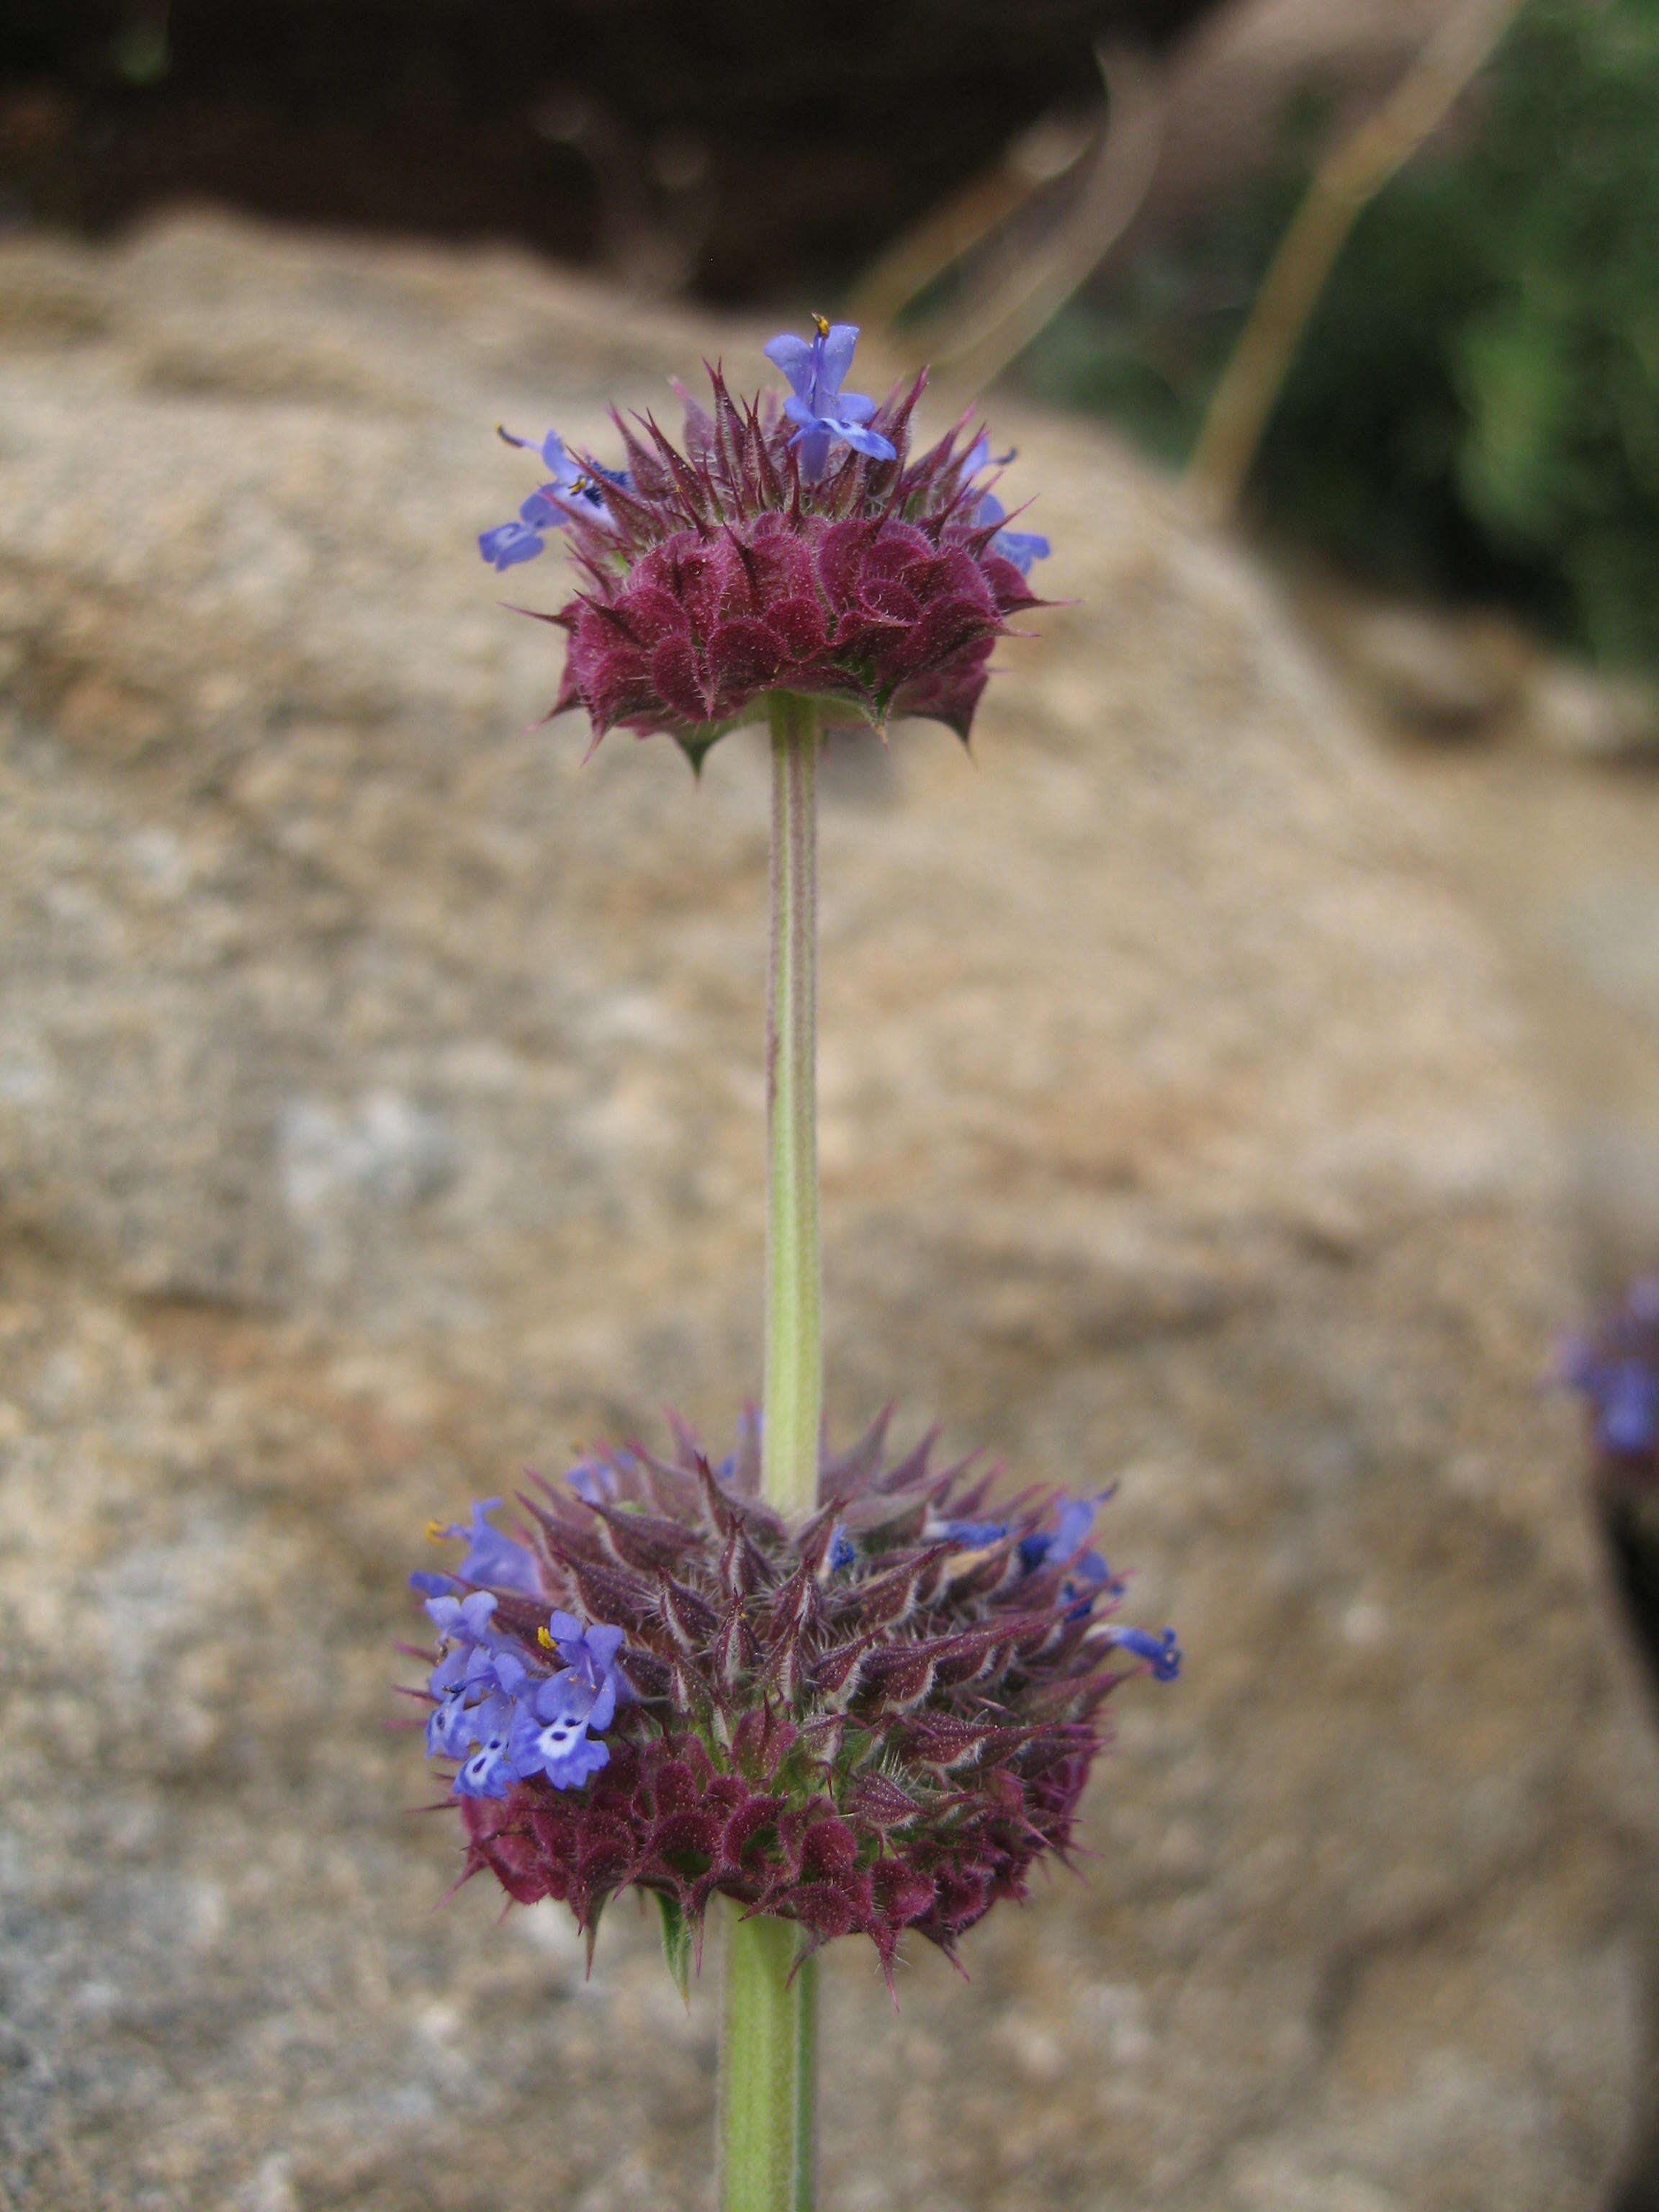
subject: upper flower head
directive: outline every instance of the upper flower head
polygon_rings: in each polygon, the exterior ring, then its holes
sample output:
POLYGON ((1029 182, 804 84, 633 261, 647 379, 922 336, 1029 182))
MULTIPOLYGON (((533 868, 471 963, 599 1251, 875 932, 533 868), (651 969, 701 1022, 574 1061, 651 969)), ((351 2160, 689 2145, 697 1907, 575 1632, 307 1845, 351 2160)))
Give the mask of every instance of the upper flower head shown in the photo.
POLYGON ((536 449, 555 474, 521 508, 520 520, 483 535, 480 551, 498 568, 535 556, 550 526, 566 530, 580 580, 576 593, 550 620, 569 634, 564 676, 553 712, 583 707, 598 738, 614 726, 672 734, 696 763, 724 731, 763 714, 767 696, 781 690, 823 700, 828 715, 883 725, 891 714, 936 718, 967 738, 992 652, 1012 611, 1037 605, 1025 575, 1047 541, 1006 527, 1003 507, 979 477, 988 463, 986 441, 963 443, 961 428, 916 458, 909 453, 909 425, 924 379, 881 404, 842 390, 858 331, 822 322, 811 339, 781 336, 765 349, 792 386, 784 403, 736 400, 714 368, 712 410, 688 398, 684 452, 649 417, 616 421, 626 465, 617 471, 568 453, 553 433, 536 449))

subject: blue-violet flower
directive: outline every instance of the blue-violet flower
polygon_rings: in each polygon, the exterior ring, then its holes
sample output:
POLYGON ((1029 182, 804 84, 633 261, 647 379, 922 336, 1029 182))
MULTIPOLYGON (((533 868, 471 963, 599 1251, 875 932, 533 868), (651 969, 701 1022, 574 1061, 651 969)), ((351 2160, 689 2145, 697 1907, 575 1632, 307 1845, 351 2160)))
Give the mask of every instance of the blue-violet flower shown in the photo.
POLYGON ((520 437, 498 425, 498 434, 507 445, 537 453, 551 472, 550 478, 521 502, 518 520, 479 534, 479 554, 500 571, 534 558, 544 550, 544 532, 565 526, 576 502, 603 514, 605 501, 601 485, 607 474, 594 465, 578 465, 555 429, 550 429, 541 441, 520 437))
POLYGON ((602 1719, 598 1717, 592 1697, 576 1689, 567 1674, 544 1681, 533 1698, 525 1699, 516 1709, 508 1741, 512 1764, 518 1778, 527 1781, 541 1776, 557 1790, 580 1787, 609 1763, 610 1753, 605 1744, 590 1740, 589 1728, 607 1726, 615 1703, 612 1693, 602 1719))
POLYGON ((824 318, 814 316, 815 335, 810 341, 787 333, 774 338, 762 350, 787 377, 792 388, 782 411, 798 427, 789 444, 798 450, 801 480, 812 483, 823 476, 832 443, 840 442, 874 459, 894 460, 897 451, 890 438, 869 428, 876 404, 866 396, 841 391, 860 335, 857 325, 829 324, 824 318))
POLYGON ((487 1516, 504 1502, 499 1498, 473 1502, 470 1525, 451 1524, 441 1532, 446 1537, 467 1539, 468 1548, 454 1571, 465 1582, 538 1595, 541 1586, 533 1554, 523 1545, 491 1527, 487 1516))
MULTIPOLYGON (((616 1669, 623 1639, 621 1629, 583 1623, 569 1613, 556 1610, 524 1642, 525 1620, 516 1614, 510 1629, 498 1626, 499 1594, 478 1589, 462 1598, 443 1593, 427 1598, 425 1609, 440 1632, 443 1645, 428 1676, 426 1693, 434 1704, 425 1732, 428 1757, 460 1760, 451 1792, 459 1799, 504 1799, 517 1783, 539 1776, 558 1790, 580 1786, 608 1763, 609 1749, 592 1739, 611 1724, 619 1691, 632 1694, 616 1669), (545 1672, 548 1654, 563 1662, 556 1673, 545 1672)), ((523 1602, 524 1584, 502 1585, 515 1601, 523 1602)))
MULTIPOLYGON (((1047 537, 1037 533, 999 527, 990 540, 990 549, 1012 563, 1023 576, 1028 576, 1034 562, 1049 557, 1051 548, 1047 537)), ((992 489, 979 492, 974 512, 976 524, 1004 524, 1006 512, 992 489)), ((988 439, 982 437, 975 442, 963 464, 963 478, 974 479, 991 463, 988 439)), ((1016 458, 1012 448, 1006 454, 998 457, 994 464, 999 471, 1016 458)))

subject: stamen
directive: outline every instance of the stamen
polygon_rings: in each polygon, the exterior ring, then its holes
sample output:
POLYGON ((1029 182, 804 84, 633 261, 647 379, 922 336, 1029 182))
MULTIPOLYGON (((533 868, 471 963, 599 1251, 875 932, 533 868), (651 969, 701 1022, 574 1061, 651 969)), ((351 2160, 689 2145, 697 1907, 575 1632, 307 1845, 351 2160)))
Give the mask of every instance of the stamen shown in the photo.
POLYGON ((811 317, 819 338, 827 338, 831 326, 828 319, 815 312, 811 317))
POLYGON ((428 1540, 435 1543, 441 1543, 449 1540, 449 1530, 444 1524, 441 1524, 434 1517, 428 1520, 426 1525, 425 1533, 428 1540))

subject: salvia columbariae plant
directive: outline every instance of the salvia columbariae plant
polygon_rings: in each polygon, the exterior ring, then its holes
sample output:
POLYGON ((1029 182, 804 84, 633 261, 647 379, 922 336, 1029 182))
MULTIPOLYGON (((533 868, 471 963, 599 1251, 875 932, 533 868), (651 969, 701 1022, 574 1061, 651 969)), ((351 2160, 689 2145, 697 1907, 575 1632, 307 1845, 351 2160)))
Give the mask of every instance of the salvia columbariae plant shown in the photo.
POLYGON ((768 1029, 769 1188, 763 1395, 721 1459, 678 1428, 667 1451, 601 1449, 525 1497, 514 1534, 493 1525, 494 1499, 434 1535, 466 1544, 453 1571, 414 1576, 439 1642, 425 1689, 427 1752, 448 1768, 471 1873, 489 1871, 515 1901, 559 1900, 592 1941, 607 1901, 629 1887, 657 1899, 669 1966, 685 1990, 713 1899, 728 1899, 720 2128, 722 2212, 809 2212, 816 2199, 816 1952, 833 1936, 867 1936, 887 1977, 906 1933, 949 1954, 996 1901, 1022 1897, 1036 1862, 1066 1851, 1112 1689, 1131 1672, 1174 1678, 1176 1638, 1117 1623, 1123 1584, 1092 1544, 1099 1492, 1001 1492, 994 1474, 938 1463, 933 1437, 894 1455, 882 1420, 842 1455, 823 1448, 815 1090, 816 770, 825 724, 932 717, 967 739, 992 653, 1014 613, 1040 605, 1026 579, 1048 541, 1012 526, 994 488, 1003 465, 965 424, 915 456, 909 433, 923 379, 881 404, 842 390, 858 332, 817 319, 812 337, 779 337, 765 350, 790 386, 787 398, 735 398, 716 368, 708 407, 688 396, 682 448, 647 418, 617 422, 619 465, 503 432, 550 471, 511 522, 483 532, 479 550, 499 570, 532 560, 557 530, 570 545, 577 588, 549 620, 568 635, 556 712, 581 707, 598 741, 613 726, 673 737, 695 765, 733 726, 769 722, 773 764, 772 928, 768 1029))

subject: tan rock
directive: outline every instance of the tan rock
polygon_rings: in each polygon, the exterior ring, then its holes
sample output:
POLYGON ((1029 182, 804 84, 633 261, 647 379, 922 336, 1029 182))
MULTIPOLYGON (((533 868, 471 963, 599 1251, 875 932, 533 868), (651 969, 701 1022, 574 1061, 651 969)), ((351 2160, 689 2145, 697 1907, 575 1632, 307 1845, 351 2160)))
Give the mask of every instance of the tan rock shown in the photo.
POLYGON ((1487 730, 1512 708, 1535 676, 1540 656, 1514 626, 1494 617, 1456 615, 1423 607, 1361 602, 1340 593, 1331 595, 1315 617, 1340 666, 1389 718, 1417 734, 1459 736, 1487 730))
MULTIPOLYGON (((6 2188, 31 2206, 706 2207, 714 2003, 706 1986, 686 2020, 631 1912, 605 1928, 592 1984, 556 1914, 497 1915, 481 1887, 435 1911, 455 1856, 413 1741, 384 1730, 421 1525, 672 1401, 717 1433, 757 1379, 765 789, 759 746, 733 739, 693 787, 671 751, 533 727, 556 675, 546 633, 495 608, 549 600, 552 563, 494 580, 469 544, 520 493, 494 422, 599 435, 605 397, 661 403, 663 374, 753 336, 649 319, 516 259, 304 242, 196 219, 98 253, 15 240, 0 249, 0 295, 42 301, 0 339, 0 633, 20 650, 0 772, 0 897, 10 957, 0 1022, 9 1652, 6 2188)), ((895 2021, 871 1959, 848 1949, 828 1978, 827 2201, 872 2212, 1056 2207, 1528 2212, 1595 2203, 1631 2124, 1642 2060, 1636 1880, 1655 1847, 1654 1762, 1605 1611, 1571 1413, 1537 1390, 1550 1333, 1573 1305, 1554 1146, 1489 948, 1450 896, 1433 844, 1244 565, 1099 438, 1039 420, 1011 426, 1056 548, 1042 641, 1012 646, 973 764, 935 730, 831 762, 823 864, 831 1417, 844 1429, 890 1396, 1040 1480, 1122 1482, 1108 1533, 1146 1618, 1180 1623, 1190 1662, 1178 1689, 1133 1688, 1091 1800, 1085 1868, 980 1931, 966 1988, 932 1958, 904 1974, 895 2021)))

